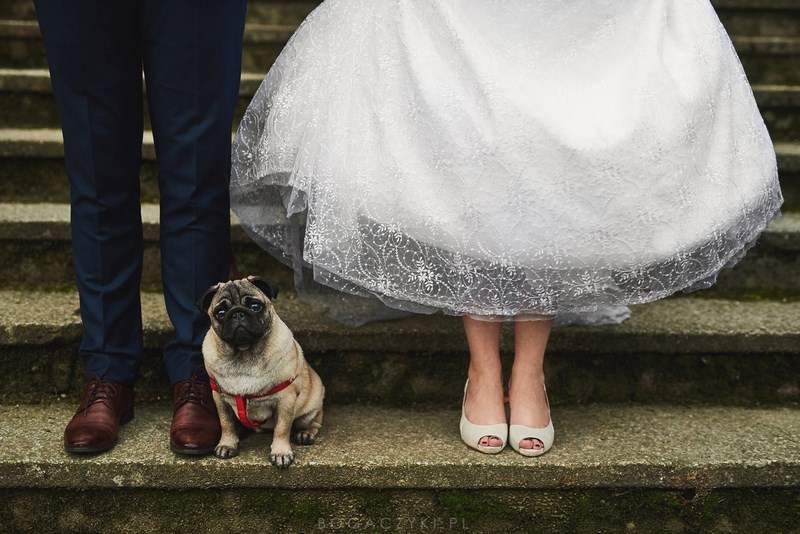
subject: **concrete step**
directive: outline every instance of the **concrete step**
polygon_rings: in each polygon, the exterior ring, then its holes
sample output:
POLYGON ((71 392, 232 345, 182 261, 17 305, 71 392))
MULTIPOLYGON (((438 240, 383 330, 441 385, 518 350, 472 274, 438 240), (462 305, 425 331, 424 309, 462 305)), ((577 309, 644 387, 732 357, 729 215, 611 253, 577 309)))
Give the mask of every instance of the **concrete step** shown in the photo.
MULTIPOLYGON (((68 189, 63 161, 63 143, 60 130, 56 128, 34 129, 0 129, 0 198, 22 202, 66 202, 68 198, 68 189)), ((775 143, 781 182, 786 201, 785 210, 800 210, 800 141, 775 143)), ((158 193, 154 150, 151 132, 145 132, 143 147, 144 162, 141 173, 142 197, 147 202, 157 201, 158 193)), ((780 105, 787 100, 795 98, 796 90, 783 91, 774 90, 776 102, 780 105)))
POLYGON ((117 448, 100 456, 86 458, 67 455, 62 449, 62 429, 72 414, 72 404, 0 407, 0 496, 0 518, 8 532, 294 532, 355 530, 369 532, 467 531, 582 533, 613 532, 795 532, 800 505, 800 413, 797 408, 752 409, 711 407, 607 405, 553 408, 556 442, 549 454, 533 460, 508 449, 493 457, 467 449, 458 436, 458 410, 413 410, 358 406, 327 405, 324 426, 314 446, 296 447, 294 466, 281 471, 268 464, 270 434, 252 435, 242 441, 240 456, 230 460, 178 457, 168 447, 170 415, 168 405, 138 406, 135 419, 123 428, 117 448))
POLYGON ((795 142, 800 141, 800 86, 762 85, 755 85, 754 94, 760 110, 773 140, 777 142, 795 142))
MULTIPOLYGON (((63 166, 63 141, 60 129, 56 128, 14 128, 0 129, 0 176, 4 177, 0 185, 0 194, 3 198, 29 202, 34 201, 62 201, 68 198, 65 179, 66 173, 63 166)), ((800 187, 800 141, 792 142, 776 142, 775 147, 782 184, 787 196, 787 207, 794 209, 796 205, 792 202, 796 196, 794 189, 800 187)), ((156 158, 151 131, 145 131, 143 138, 143 193, 146 198, 157 198, 156 182, 148 183, 156 174, 152 165, 156 158)), ((789 101, 793 102, 799 90, 792 88, 787 90, 767 89, 760 98, 768 99, 766 93, 772 93, 777 106, 789 101)), ((249 82, 243 85, 243 90, 250 88, 249 82)))
MULTIPOLYGON (((75 276, 71 261, 71 244, 68 203, 40 203, 34 204, 0 203, 0 288, 19 288, 64 289, 73 287, 75 276)), ((725 269, 719 277, 716 289, 720 294, 760 291, 800 294, 800 213, 788 212, 781 218, 776 220, 762 237, 759 244, 733 269, 725 269)), ((269 273, 285 286, 293 285, 291 272, 253 244, 234 218, 233 225, 233 242, 242 273, 269 273)), ((160 261, 159 217, 157 204, 144 204, 142 211, 145 245, 145 262, 142 286, 149 291, 159 291, 161 286, 160 261)))
MULTIPOLYGON (((732 32, 734 42, 751 83, 778 84, 800 84, 800 29, 796 34, 782 35, 768 35, 732 32)), ((47 64, 38 24, 34 21, 0 20, 0 68, 46 68, 47 64)), ((249 23, 245 32, 242 64, 245 71, 265 74, 295 29, 297 25, 277 25, 249 23)))
MULTIPOLYGON (((679 297, 633 307, 632 317, 621 325, 559 327, 552 333, 545 366, 551 400, 554 405, 598 402, 685 403, 797 405, 800 394, 800 299, 740 301, 715 298, 679 297)), ((411 317, 400 320, 374 323, 355 329, 347 328, 311 309, 288 289, 275 302, 277 312, 294 333, 307 358, 327 386, 331 403, 361 402, 386 405, 458 405, 468 364, 468 353, 460 318, 440 315, 411 317)), ((41 402, 65 395, 74 397, 80 391, 80 366, 76 355, 81 333, 77 293, 30 290, 0 290, 0 375, 0 402, 41 402)), ((141 399, 169 398, 168 384, 159 353, 172 332, 160 293, 142 294, 145 354, 137 390, 141 399)), ((501 347, 505 369, 509 371, 513 350, 513 324, 504 325, 501 347)))
MULTIPOLYGON (((65 290, 74 288, 75 273, 72 265, 69 208, 69 204, 0 204, 0 254, 14 255, 0 259, 0 273, 7 273, 9 277, 0 282, 2 288, 36 288, 46 290, 65 290)), ((240 271, 247 274, 266 273, 284 288, 293 287, 293 276, 291 271, 254 244, 233 217, 232 243, 240 271)), ((145 247, 142 286, 147 291, 161 291, 160 259, 159 209, 157 204, 144 204, 142 210, 145 247)))
MULTIPOLYGON (((0 109, 4 110, 0 117, 0 128, 22 128, 26 129, 47 128, 58 128, 60 124, 56 103, 51 88, 48 69, 0 69, 0 109)), ((233 128, 237 126, 243 114, 264 76, 262 73, 242 73, 242 83, 233 128)), ((798 106, 792 98, 784 96, 778 101, 782 106, 778 112, 783 116, 784 110, 789 114, 797 106, 800 115, 800 96, 797 100, 798 106)), ((146 96, 143 101, 145 128, 151 129, 146 96)), ((787 122, 789 128, 796 121, 792 118, 787 122)), ((788 87, 787 90, 792 91, 794 87, 788 87)))
MULTIPOLYGON (((800 36, 800 7, 795 0, 711 0, 726 27, 732 33, 746 35, 781 36, 800 36)), ((296 26, 316 7, 320 4, 320 0, 249 0, 247 19, 252 23, 289 25, 296 26)), ((32 0, 5 0, 0 6, 0 19, 17 20, 35 20, 35 12, 32 0)))
POLYGON ((800 142, 780 142, 775 144, 781 183, 781 187, 784 194, 785 202, 784 209, 797 211, 800 207, 800 142))
MULTIPOLYGON (((63 140, 59 128, 49 129, 0 129, 0 198, 20 202, 68 202, 69 190, 63 158, 63 140)), ((157 202, 159 197, 154 147, 151 133, 146 131, 143 140, 143 160, 140 174, 142 201, 147 202, 157 202)))
POLYGON ((729 34, 760 37, 800 37, 800 6, 796 0, 712 0, 721 21, 729 34))
MULTIPOLYGON (((34 20, 0 20, 0 66, 7 68, 47 68, 47 63, 38 23, 34 20)), ((242 63, 244 69, 265 73, 278 55, 298 25, 254 24, 248 24, 245 31, 242 63)))
MULTIPOLYGON (((58 128, 59 122, 55 101, 52 95, 48 71, 44 69, 0 69, 0 109, 4 110, 0 118, 0 128, 58 128)), ((800 85, 756 85, 753 89, 760 109, 773 139, 778 142, 800 141, 800 85)), ((234 126, 238 124, 244 111, 264 78, 262 72, 243 72, 238 105, 234 126)), ((150 127, 149 118, 145 112, 146 128, 150 127)))
MULTIPOLYGON (((247 21, 264 24, 275 24, 297 26, 315 8, 319 5, 320 0, 248 0, 247 21)), ((33 0, 4 0, 0 5, 0 19, 7 20, 29 21, 36 19, 33 0)))
POLYGON ((734 37, 734 42, 745 71, 751 83, 764 84, 793 85, 800 84, 800 38, 794 37, 734 37))

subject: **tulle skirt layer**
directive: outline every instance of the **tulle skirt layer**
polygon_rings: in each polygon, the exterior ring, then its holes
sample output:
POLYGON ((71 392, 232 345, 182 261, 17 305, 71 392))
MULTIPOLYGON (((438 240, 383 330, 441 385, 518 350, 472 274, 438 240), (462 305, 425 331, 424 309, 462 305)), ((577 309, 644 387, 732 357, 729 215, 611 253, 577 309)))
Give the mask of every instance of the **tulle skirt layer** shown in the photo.
POLYGON ((711 285, 721 268, 734 264, 753 244, 781 206, 774 151, 740 63, 728 37, 707 0, 542 1, 514 0, 327 0, 303 23, 266 77, 245 115, 234 142, 231 192, 234 211, 254 240, 296 270, 300 287, 308 288, 309 279, 349 294, 379 298, 381 306, 335 297, 325 306, 346 323, 384 317, 384 304, 394 309, 501 318, 581 317, 594 321, 623 319, 625 306, 711 285))

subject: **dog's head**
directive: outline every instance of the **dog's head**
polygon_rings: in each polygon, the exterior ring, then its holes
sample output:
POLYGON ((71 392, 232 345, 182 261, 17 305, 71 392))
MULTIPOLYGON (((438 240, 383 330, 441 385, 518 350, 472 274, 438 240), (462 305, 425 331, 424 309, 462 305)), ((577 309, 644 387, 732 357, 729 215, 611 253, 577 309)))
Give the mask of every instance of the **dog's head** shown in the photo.
POLYGON ((198 304, 199 308, 209 315, 213 331, 222 342, 235 349, 245 349, 254 345, 267 336, 271 330, 274 311, 271 300, 277 297, 278 289, 274 284, 259 278, 251 276, 245 279, 231 281, 213 286, 203 295, 198 304))

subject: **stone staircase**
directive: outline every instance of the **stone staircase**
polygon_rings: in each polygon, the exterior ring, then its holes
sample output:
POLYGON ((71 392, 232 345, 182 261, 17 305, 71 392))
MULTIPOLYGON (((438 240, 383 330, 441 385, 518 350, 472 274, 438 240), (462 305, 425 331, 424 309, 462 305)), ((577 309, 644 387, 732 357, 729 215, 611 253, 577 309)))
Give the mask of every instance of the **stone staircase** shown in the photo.
MULTIPOLYGON (((62 451, 61 436, 79 394, 80 368, 76 354, 81 329, 70 254, 68 198, 61 135, 31 0, 4 0, 0 7, 0 373, 0 524, 6 532, 166 532, 423 531, 486 530, 500 532, 800 532, 800 200, 800 0, 717 0, 713 2, 734 40, 775 144, 786 202, 784 213, 739 266, 722 274, 715 289, 636 307, 629 322, 609 328, 569 327, 553 332, 546 369, 557 437, 555 448, 541 459, 527 460, 508 450, 493 458, 472 452, 459 441, 457 423, 468 354, 458 318, 427 315, 348 330, 298 302, 291 290, 291 273, 253 245, 235 223, 232 236, 242 272, 263 274, 277 281, 284 290, 275 307, 294 332, 327 386, 326 425, 316 446, 298 449, 296 464, 284 472, 271 467, 267 459, 270 436, 252 435, 242 442, 242 454, 234 460, 177 457, 168 450, 169 390, 159 354, 170 329, 160 292, 157 191, 152 140, 145 135, 142 186, 145 251, 143 307, 146 350, 135 419, 123 428, 117 448, 95 458, 73 458, 62 451)), ((250 0, 239 114, 243 111, 267 69, 297 25, 319 2, 250 0)), ((505 365, 510 364, 511 332, 506 328, 503 339, 505 365)))

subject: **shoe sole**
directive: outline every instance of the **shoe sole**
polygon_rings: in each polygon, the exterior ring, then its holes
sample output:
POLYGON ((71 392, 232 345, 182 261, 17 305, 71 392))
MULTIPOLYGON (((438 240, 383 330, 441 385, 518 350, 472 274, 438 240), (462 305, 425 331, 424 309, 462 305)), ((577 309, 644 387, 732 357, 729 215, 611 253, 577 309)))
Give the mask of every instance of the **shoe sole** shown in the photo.
POLYGON ((207 449, 189 449, 178 447, 174 443, 170 442, 170 447, 171 451, 177 454, 190 455, 196 456, 203 455, 207 455, 213 453, 216 447, 214 447, 207 449))
POLYGON ((113 440, 115 441, 108 446, 104 447, 69 447, 65 446, 64 448, 66 452, 73 454, 95 454, 105 452, 112 449, 117 444, 118 440, 113 440))
MULTIPOLYGON (((103 447, 69 447, 65 444, 63 449, 67 452, 73 454, 95 454, 105 452, 115 447, 119 441, 117 437, 111 444, 103 447)), ((131 409, 121 415, 119 422, 120 427, 131 421, 134 417, 134 408, 131 409)))

